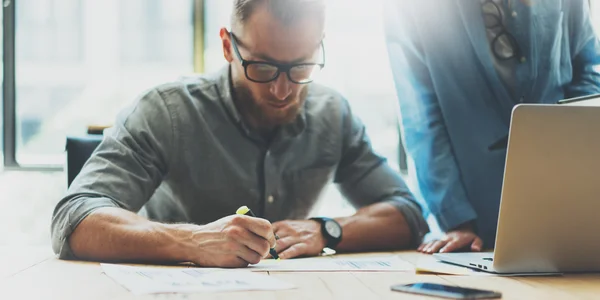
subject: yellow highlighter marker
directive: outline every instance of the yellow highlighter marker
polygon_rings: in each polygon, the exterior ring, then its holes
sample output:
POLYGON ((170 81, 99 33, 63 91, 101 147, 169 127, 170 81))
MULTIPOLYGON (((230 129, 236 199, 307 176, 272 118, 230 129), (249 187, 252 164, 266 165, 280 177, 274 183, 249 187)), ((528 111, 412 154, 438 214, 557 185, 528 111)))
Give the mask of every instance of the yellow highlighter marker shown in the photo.
MULTIPOLYGON (((257 217, 256 216, 252 211, 251 209, 250 209, 246 206, 241 206, 241 207, 237 209, 236 214, 242 215, 246 215, 248 214, 253 217, 257 217)), ((275 249, 276 248, 270 248, 269 252, 272 256, 274 259, 279 260, 281 260, 280 259, 275 249)), ((275 233, 275 238, 278 239, 279 239, 277 235, 275 233)))

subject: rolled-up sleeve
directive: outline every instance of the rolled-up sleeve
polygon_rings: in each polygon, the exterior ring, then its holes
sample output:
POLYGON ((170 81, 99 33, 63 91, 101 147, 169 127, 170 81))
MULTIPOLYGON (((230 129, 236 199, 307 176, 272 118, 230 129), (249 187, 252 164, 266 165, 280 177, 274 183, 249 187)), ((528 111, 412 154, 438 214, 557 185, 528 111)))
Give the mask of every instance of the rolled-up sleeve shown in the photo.
POLYGON ((80 222, 92 212, 98 208, 109 207, 119 207, 119 205, 110 199, 99 197, 96 195, 80 195, 78 198, 64 199, 57 206, 52 219, 52 246, 54 251, 61 259, 72 259, 76 258, 71 249, 68 242, 68 238, 80 222))
POLYGON ((153 90, 140 97, 132 106, 120 113, 114 126, 106 132, 103 140, 72 183, 66 195, 56 206, 51 220, 51 235, 53 251, 63 259, 76 259, 69 245, 69 237, 83 219, 99 208, 108 207, 122 208, 137 213, 149 199, 159 185, 173 163, 175 147, 177 147, 174 114, 157 89, 153 90))
POLYGON ((391 169, 384 158, 378 155, 373 151, 364 126, 360 120, 352 115, 350 109, 346 104, 346 113, 344 117, 344 130, 342 158, 335 175, 335 180, 341 192, 351 204, 358 208, 381 202, 388 202, 395 206, 404 216, 411 232, 411 246, 420 244, 425 234, 429 233, 429 228, 423 217, 422 211, 405 182, 398 173, 391 169))

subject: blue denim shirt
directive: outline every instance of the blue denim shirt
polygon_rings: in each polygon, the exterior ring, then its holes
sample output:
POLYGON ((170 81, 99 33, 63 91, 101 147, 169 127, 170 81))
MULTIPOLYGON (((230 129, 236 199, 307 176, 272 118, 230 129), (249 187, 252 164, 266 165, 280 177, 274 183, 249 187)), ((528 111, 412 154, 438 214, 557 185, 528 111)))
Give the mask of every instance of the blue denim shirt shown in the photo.
POLYGON ((133 105, 120 114, 116 122, 71 185, 65 197, 57 204, 52 221, 52 236, 53 250, 63 258, 74 258, 67 239, 82 220, 97 208, 116 207, 136 212, 153 220, 164 222, 183 222, 205 224, 234 213, 241 205, 248 205, 257 215, 273 222, 286 219, 305 219, 317 203, 324 188, 329 182, 334 182, 348 201, 357 208, 380 202, 392 203, 404 216, 412 233, 412 246, 417 245, 428 229, 419 206, 399 174, 391 169, 384 159, 374 152, 362 123, 352 113, 347 101, 339 93, 318 84, 310 84, 302 112, 292 123, 282 126, 272 141, 267 142, 246 126, 235 106, 232 97, 229 67, 218 73, 162 85, 147 92, 133 105))
POLYGON ((581 0, 506 1, 508 31, 514 35, 522 52, 515 70, 516 81, 515 96, 511 97, 495 69, 482 17, 480 1, 452 0, 386 0, 384 11, 387 45, 401 110, 402 125, 407 151, 414 162, 418 184, 428 209, 436 218, 442 230, 449 230, 463 223, 474 220, 478 234, 483 238, 486 246, 494 246, 506 149, 492 150, 488 148, 508 134, 512 108, 520 102, 555 103, 561 99, 600 92, 600 74, 593 68, 599 61, 600 46, 591 26, 587 1, 581 0))

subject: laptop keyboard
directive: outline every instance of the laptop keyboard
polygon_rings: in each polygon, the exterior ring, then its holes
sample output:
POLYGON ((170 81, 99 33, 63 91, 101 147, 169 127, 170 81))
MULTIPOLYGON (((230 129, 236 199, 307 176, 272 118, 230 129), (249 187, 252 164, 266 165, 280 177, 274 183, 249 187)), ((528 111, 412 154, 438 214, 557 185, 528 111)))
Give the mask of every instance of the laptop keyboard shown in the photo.
POLYGON ((483 260, 492 261, 493 261, 493 258, 489 257, 484 257, 486 258, 482 258, 483 260))

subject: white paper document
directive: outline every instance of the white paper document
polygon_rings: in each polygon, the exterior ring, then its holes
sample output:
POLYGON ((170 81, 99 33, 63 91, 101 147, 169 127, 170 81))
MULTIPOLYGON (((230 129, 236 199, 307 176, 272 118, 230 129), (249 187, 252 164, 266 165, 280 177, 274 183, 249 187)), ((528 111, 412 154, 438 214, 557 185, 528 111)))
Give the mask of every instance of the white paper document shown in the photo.
POLYGON ((312 272, 319 271, 406 271, 414 271, 414 267, 409 263, 395 256, 385 256, 383 257, 377 257, 355 258, 348 257, 342 258, 331 257, 311 258, 306 258, 283 260, 263 260, 258 264, 249 266, 248 269, 252 271, 272 271, 276 272, 299 271, 308 271, 312 272))
POLYGON ((190 268, 141 267, 110 264, 101 264, 106 275, 110 277, 118 283, 137 295, 143 294, 164 293, 183 293, 206 292, 263 290, 281 290, 294 288, 294 286, 271 276, 253 273, 249 271, 190 268))

